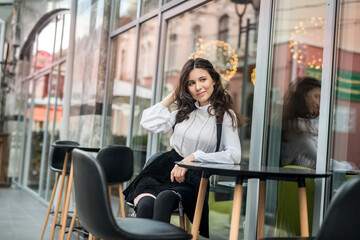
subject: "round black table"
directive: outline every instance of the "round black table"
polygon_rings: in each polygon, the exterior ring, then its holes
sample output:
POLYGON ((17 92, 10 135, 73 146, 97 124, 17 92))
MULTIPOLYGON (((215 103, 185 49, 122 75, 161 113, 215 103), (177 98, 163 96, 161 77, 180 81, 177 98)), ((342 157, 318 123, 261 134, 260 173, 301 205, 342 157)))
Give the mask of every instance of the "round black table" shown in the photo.
POLYGON ((197 171, 202 171, 202 176, 200 184, 194 217, 192 231, 193 239, 197 239, 201 216, 208 182, 208 178, 212 175, 235 176, 236 180, 234 191, 233 206, 232 211, 230 233, 229 239, 233 240, 238 239, 238 228, 240 221, 240 216, 242 193, 242 183, 244 179, 260 179, 259 195, 257 239, 263 237, 265 206, 266 180, 273 180, 294 181, 298 182, 299 194, 299 207, 300 213, 301 235, 305 237, 309 236, 307 209, 306 195, 305 178, 323 178, 331 176, 331 172, 316 172, 315 170, 311 170, 276 167, 268 167, 264 166, 260 167, 254 166, 247 166, 216 163, 209 163, 197 162, 189 163, 177 162, 179 166, 197 171))

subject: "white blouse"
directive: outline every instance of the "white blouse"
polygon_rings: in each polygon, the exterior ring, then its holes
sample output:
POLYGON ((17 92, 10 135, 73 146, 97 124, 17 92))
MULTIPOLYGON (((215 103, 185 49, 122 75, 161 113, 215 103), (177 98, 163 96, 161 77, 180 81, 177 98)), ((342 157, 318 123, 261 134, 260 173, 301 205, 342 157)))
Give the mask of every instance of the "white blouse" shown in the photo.
MULTIPOLYGON (((196 161, 205 162, 239 164, 241 160, 241 148, 238 131, 232 127, 232 121, 230 116, 226 113, 225 113, 222 125, 222 132, 220 146, 218 152, 215 152, 217 140, 216 133, 216 117, 211 115, 206 111, 211 104, 201 107, 196 103, 195 105, 197 108, 189 114, 189 119, 175 125, 174 133, 172 135, 170 139, 170 146, 175 149, 177 153, 183 157, 186 157, 193 153, 196 161)), ((177 111, 170 112, 168 108, 159 103, 143 111, 142 119, 140 123, 143 128, 153 133, 162 133, 170 131, 175 123, 175 119, 177 111)))

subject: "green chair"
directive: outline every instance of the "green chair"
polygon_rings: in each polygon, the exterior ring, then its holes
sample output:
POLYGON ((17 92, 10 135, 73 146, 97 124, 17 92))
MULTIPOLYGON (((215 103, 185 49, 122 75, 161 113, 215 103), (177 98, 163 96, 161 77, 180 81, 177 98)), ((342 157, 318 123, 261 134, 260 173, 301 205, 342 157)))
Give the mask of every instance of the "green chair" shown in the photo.
MULTIPOLYGON (((299 211, 298 186, 298 182, 279 181, 278 186, 278 195, 277 204, 276 219, 274 235, 276 237, 301 236, 300 228, 299 211)), ((313 215, 314 197, 314 192, 315 184, 313 179, 305 179, 307 200, 308 213, 309 219, 309 232, 311 236, 312 230, 313 215)), ((289 165, 284 168, 309 169, 304 167, 289 165)))

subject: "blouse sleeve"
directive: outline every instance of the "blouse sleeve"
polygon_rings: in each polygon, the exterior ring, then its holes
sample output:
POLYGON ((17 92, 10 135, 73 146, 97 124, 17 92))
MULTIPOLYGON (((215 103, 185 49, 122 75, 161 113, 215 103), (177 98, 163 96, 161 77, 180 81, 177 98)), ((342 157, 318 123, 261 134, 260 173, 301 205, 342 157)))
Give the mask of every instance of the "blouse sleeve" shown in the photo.
POLYGON ((235 130, 232 126, 232 122, 231 117, 227 114, 225 114, 222 126, 222 131, 220 147, 218 152, 208 153, 198 150, 194 153, 195 161, 203 162, 222 163, 235 164, 239 164, 241 160, 241 146, 238 133, 237 128, 235 130))
POLYGON ((175 118, 177 110, 170 113, 170 112, 168 108, 164 106, 159 103, 158 103, 143 111, 142 118, 140 123, 143 128, 148 131, 154 133, 162 133, 170 131, 175 123, 175 118))

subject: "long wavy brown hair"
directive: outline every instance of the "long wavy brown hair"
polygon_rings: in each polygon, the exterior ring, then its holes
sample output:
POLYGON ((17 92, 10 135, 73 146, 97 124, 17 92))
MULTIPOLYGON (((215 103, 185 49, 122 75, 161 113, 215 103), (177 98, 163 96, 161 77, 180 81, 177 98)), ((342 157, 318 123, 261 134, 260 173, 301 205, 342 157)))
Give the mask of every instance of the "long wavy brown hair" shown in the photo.
POLYGON ((196 101, 191 95, 188 88, 188 81, 190 72, 194 69, 197 68, 203 69, 207 71, 215 83, 213 92, 209 100, 211 105, 208 109, 208 114, 216 116, 216 123, 222 123, 225 112, 228 113, 232 120, 232 125, 234 128, 242 126, 245 124, 245 118, 239 113, 238 113, 234 107, 233 101, 231 97, 223 87, 221 83, 220 75, 214 68, 210 61, 202 58, 196 58, 194 59, 189 59, 184 65, 181 71, 179 80, 178 85, 175 90, 176 97, 175 102, 178 108, 178 111, 176 117, 176 123, 179 123, 189 118, 189 114, 196 109, 195 103, 196 101))
POLYGON ((312 115, 309 110, 306 104, 305 95, 313 89, 318 88, 322 88, 320 83, 317 79, 307 76, 303 76, 305 77, 300 77, 296 79, 295 84, 291 85, 285 95, 284 100, 283 124, 282 125, 283 130, 283 134, 288 131, 296 133, 304 133, 300 129, 297 123, 297 118, 301 118, 305 119, 306 123, 310 126, 310 120, 319 116, 317 115, 312 115))

